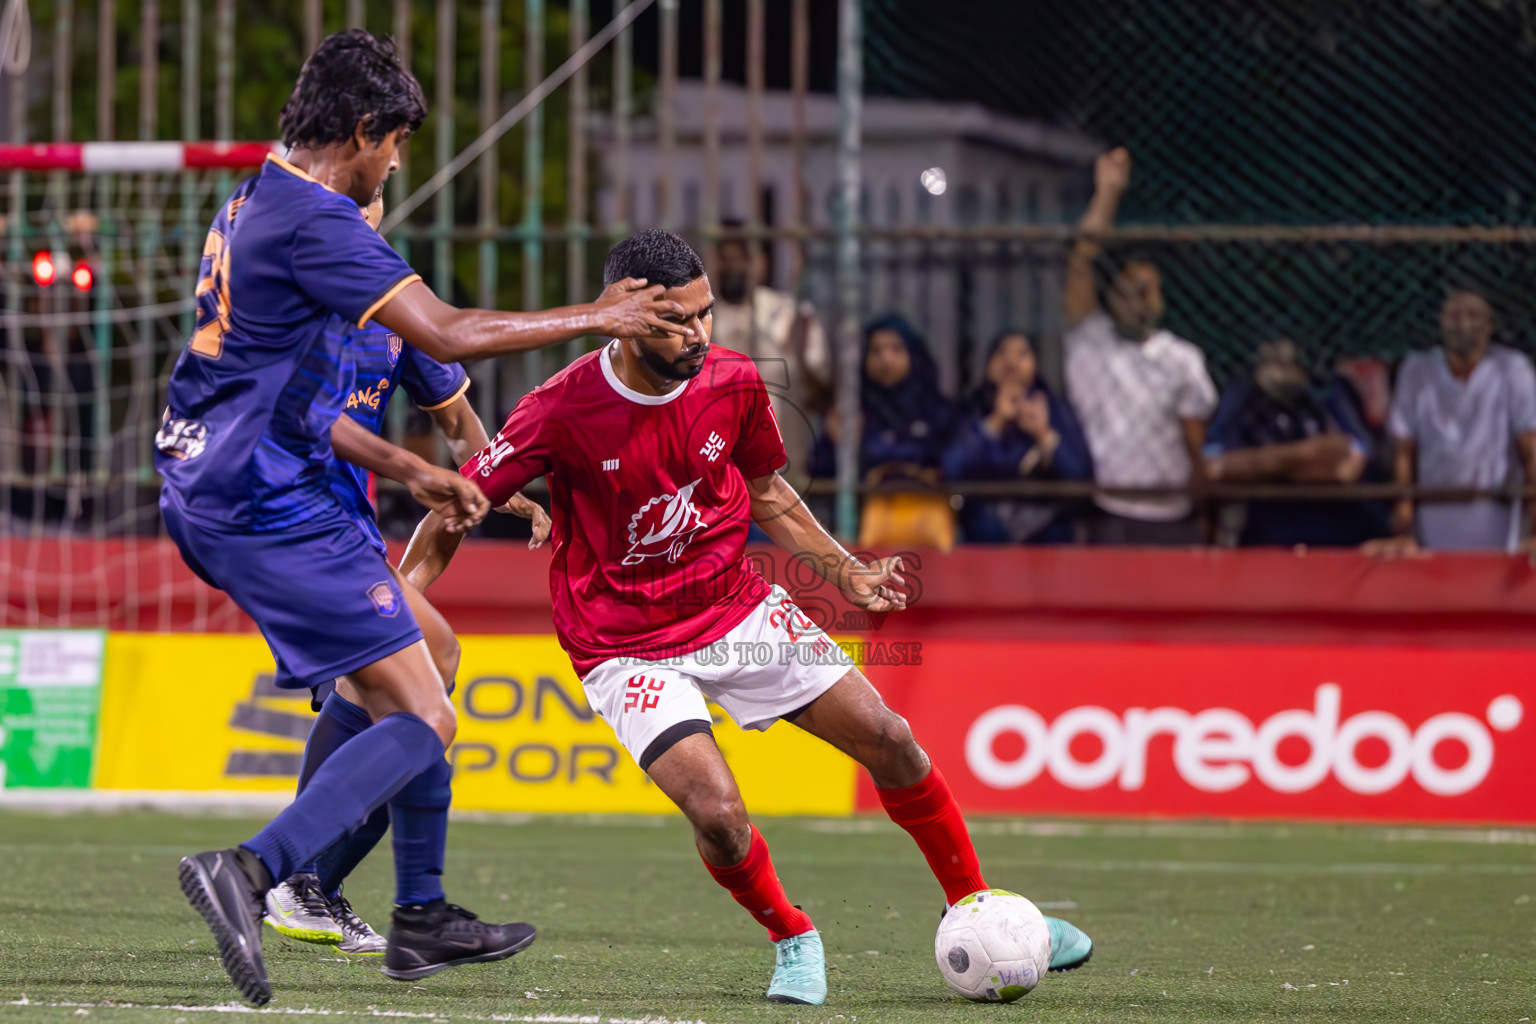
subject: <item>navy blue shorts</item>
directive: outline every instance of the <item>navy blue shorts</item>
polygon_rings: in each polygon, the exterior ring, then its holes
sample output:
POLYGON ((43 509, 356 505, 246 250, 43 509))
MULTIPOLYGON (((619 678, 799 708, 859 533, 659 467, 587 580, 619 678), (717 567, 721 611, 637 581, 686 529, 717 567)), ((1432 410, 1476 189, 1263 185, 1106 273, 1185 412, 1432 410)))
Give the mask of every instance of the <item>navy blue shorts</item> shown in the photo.
MULTIPOLYGON (((289 670, 281 658, 277 658, 274 684, 280 688, 299 688, 307 686, 312 690, 312 709, 318 712, 325 699, 335 687, 334 679, 318 685, 301 681, 289 670)), ((388 557, 387 547, 375 519, 371 516, 356 515, 353 519, 354 524, 361 530, 371 546, 387 561, 388 557)))
POLYGON ((188 565, 200 578, 228 594, 259 626, 279 666, 277 685, 293 689, 316 686, 363 667, 424 638, 382 553, 353 519, 341 516, 279 532, 239 533, 216 529, 189 519, 166 489, 159 503, 168 532, 188 565))
POLYGON ((358 515, 354 520, 360 530, 362 530, 372 546, 387 560, 387 547, 375 518, 371 516, 358 515))

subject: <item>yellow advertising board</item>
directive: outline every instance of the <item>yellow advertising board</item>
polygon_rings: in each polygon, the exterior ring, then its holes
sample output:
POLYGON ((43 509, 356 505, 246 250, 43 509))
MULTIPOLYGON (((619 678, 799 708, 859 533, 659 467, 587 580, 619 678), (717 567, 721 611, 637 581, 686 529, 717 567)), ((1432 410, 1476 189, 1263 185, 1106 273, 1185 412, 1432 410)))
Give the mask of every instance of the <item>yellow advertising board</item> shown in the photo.
MULTIPOLYGON (((98 790, 291 791, 310 722, 308 694, 275 689, 272 658, 260 635, 113 634, 108 638, 96 780, 98 790)), ((659 813, 673 809, 588 706, 567 657, 552 636, 466 636, 454 698, 460 728, 449 756, 454 765, 454 807, 463 810, 556 812, 659 813)), ((715 736, 739 780, 745 802, 753 813, 839 815, 852 811, 855 765, 826 744, 783 722, 764 733, 742 731, 716 711, 715 736)))

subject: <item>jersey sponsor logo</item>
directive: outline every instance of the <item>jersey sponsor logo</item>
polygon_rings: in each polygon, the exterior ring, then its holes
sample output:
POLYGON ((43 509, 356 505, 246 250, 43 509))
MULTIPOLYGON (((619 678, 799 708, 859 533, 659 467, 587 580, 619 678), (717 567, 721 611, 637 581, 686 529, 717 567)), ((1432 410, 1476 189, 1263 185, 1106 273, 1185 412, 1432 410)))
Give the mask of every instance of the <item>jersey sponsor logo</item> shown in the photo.
POLYGON ((620 460, 616 458, 612 459, 603 460, 602 465, 602 469, 606 472, 617 471, 619 468, 620 460))
POLYGON ((669 563, 676 563, 694 534, 706 528, 700 512, 690 500, 702 477, 681 488, 676 493, 652 497, 630 519, 628 534, 630 548, 620 565, 633 566, 649 558, 665 556, 669 563))
POLYGON ((401 600, 391 585, 385 581, 380 581, 371 586, 367 592, 379 615, 383 617, 391 618, 396 616, 400 610, 401 600))
POLYGON ((706 457, 710 463, 715 462, 725 447, 725 441, 717 433, 712 431, 704 446, 699 450, 699 454, 706 457))
POLYGON ((157 449, 163 453, 181 460, 190 460, 202 454, 206 447, 208 432, 207 425, 201 422, 183 419, 174 419, 164 422, 157 432, 155 442, 157 449))
POLYGON ((354 391, 349 396, 345 407, 349 410, 364 406, 376 412, 386 400, 385 393, 389 386, 389 378, 380 378, 375 388, 360 388, 354 391))
POLYGON ((403 340, 398 334, 390 333, 387 339, 387 355, 389 363, 392 367, 397 364, 401 354, 403 345, 403 340))
POLYGON ((514 446, 509 442, 503 441, 498 435, 481 454, 481 466, 478 474, 483 477, 488 477, 494 469, 498 467, 505 458, 514 452, 514 446))

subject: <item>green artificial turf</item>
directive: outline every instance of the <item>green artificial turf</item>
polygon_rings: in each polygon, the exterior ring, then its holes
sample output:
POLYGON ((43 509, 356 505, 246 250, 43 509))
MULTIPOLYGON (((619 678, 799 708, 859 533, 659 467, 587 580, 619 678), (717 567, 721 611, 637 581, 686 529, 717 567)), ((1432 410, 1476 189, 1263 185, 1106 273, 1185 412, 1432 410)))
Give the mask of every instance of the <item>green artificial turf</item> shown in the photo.
MULTIPOLYGON (((705 875, 680 818, 535 818, 514 824, 455 822, 449 835, 449 897, 492 919, 529 919, 542 933, 532 949, 508 962, 465 967, 413 984, 391 982, 377 972, 378 958, 350 958, 267 934, 266 949, 275 995, 265 1014, 388 1015, 410 1020, 890 1021, 1450 1021, 1515 1023, 1536 1016, 1536 833, 1332 827, 1046 823, 981 818, 972 825, 989 883, 1021 892, 1091 932, 1096 954, 1083 970, 1051 977, 1014 1005, 974 1005, 952 998, 940 980, 932 952, 942 896, 909 838, 882 819, 761 821, 789 895, 812 915, 827 941, 830 995, 824 1007, 779 1006, 762 1000, 774 958, 764 933, 705 875)), ((259 822, 136 812, 63 816, 0 812, 0 1019, 203 1022, 235 1003, 204 924, 184 901, 175 882, 178 856, 243 840, 259 822)), ((364 916, 387 927, 390 857, 381 850, 346 890, 364 916)))

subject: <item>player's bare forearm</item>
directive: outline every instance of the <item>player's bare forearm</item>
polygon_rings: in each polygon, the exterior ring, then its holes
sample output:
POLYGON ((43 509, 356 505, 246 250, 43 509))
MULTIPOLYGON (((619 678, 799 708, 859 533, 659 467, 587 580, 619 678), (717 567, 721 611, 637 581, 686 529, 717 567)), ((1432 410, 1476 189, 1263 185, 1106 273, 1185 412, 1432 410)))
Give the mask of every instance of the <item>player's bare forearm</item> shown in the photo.
POLYGON ((518 313, 473 309, 461 309, 442 301, 419 280, 406 286, 377 311, 376 320, 439 362, 457 362, 527 351, 591 335, 636 336, 663 331, 691 336, 691 330, 662 317, 682 314, 678 303, 661 299, 661 287, 646 287, 642 281, 620 291, 611 285, 597 302, 539 311, 518 313))
MULTIPOLYGON (((432 410, 431 415, 439 431, 445 439, 456 465, 461 466, 478 452, 489 446, 489 438, 478 416, 466 397, 462 396, 442 408, 432 410)), ((515 494, 498 510, 531 520, 534 525, 529 547, 535 550, 548 540, 552 525, 548 515, 537 503, 521 494, 515 494)))
POLYGON ((778 546, 792 553, 807 555, 816 572, 829 582, 838 585, 842 567, 856 560, 817 520, 787 481, 776 472, 748 481, 752 519, 778 546))
POLYGON ((467 530, 480 522, 489 508, 485 496, 474 482, 461 477, 455 472, 432 465, 411 452, 391 444, 342 414, 333 425, 331 435, 333 450, 338 457, 367 469, 380 476, 405 484, 415 499, 442 515, 446 529, 457 531, 467 530))
POLYGON ((462 395, 447 405, 430 411, 435 425, 446 441, 455 464, 461 466, 472 456, 489 445, 489 438, 482 423, 467 398, 462 395))
POLYGON ((872 564, 866 564, 848 552, 816 519, 787 481, 776 472, 747 481, 752 518, 777 545, 806 561, 819 576, 838 588, 850 602, 876 612, 895 610, 905 607, 906 597, 894 588, 903 582, 897 572, 901 562, 899 557, 881 559, 872 564))
POLYGON ((423 518, 414 532, 399 566, 400 575, 419 590, 424 591, 446 570, 464 534, 447 531, 443 518, 433 511, 423 518))
POLYGON ((526 351, 601 332, 603 324, 592 305, 565 307, 530 313, 515 313, 454 307, 437 299, 425 286, 418 283, 407 287, 379 311, 376 320, 440 362, 455 362, 526 351))
POLYGON ((334 423, 331 432, 332 449, 337 457, 366 469, 381 477, 403 483, 408 483, 422 472, 429 465, 418 456, 385 440, 357 423, 348 416, 342 414, 334 423))

